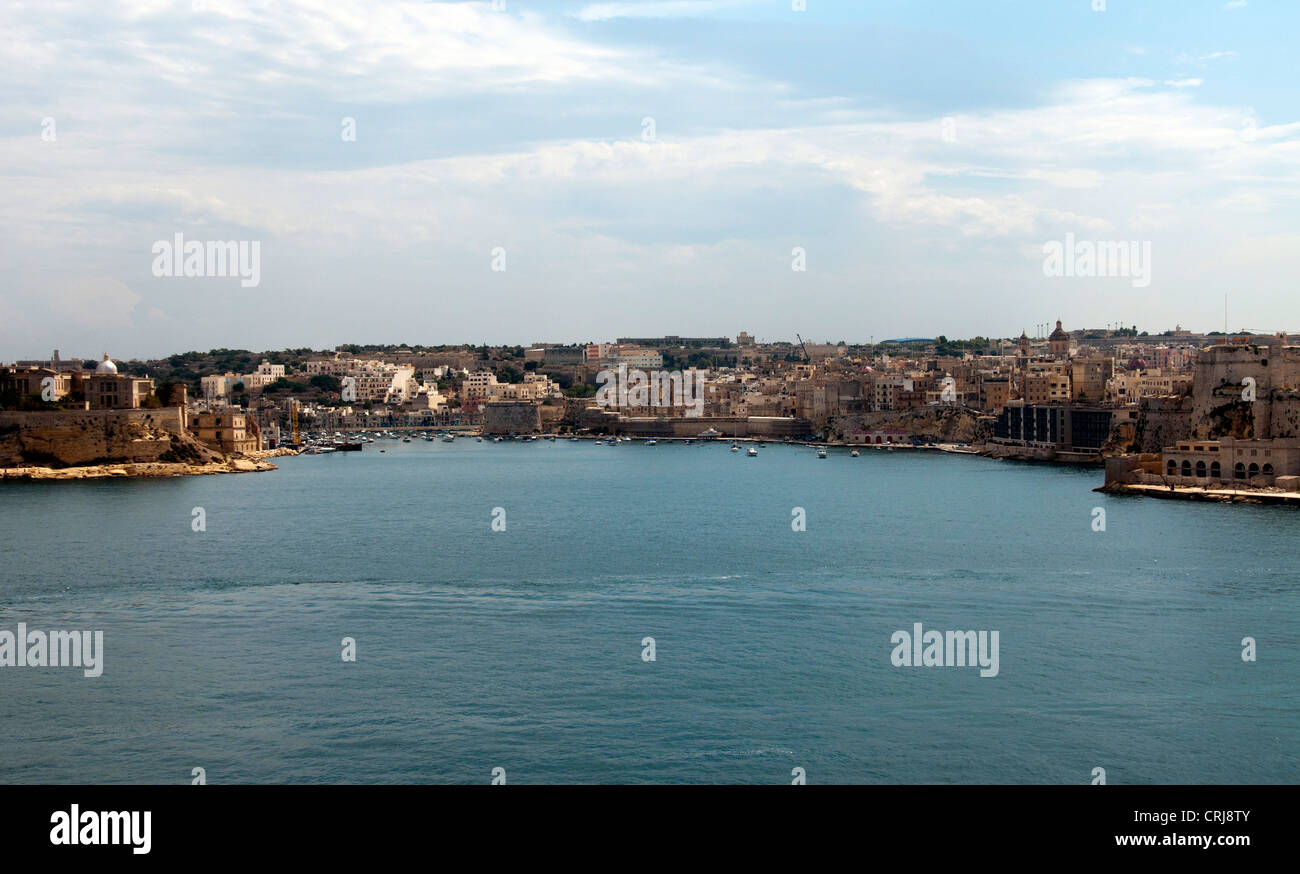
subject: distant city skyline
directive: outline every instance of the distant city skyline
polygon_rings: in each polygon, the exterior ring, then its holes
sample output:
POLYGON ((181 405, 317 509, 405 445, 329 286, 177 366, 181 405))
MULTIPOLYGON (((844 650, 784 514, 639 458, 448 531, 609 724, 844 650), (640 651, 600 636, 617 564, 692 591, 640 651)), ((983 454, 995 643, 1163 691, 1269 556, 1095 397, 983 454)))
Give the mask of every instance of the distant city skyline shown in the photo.
POLYGON ((219 347, 264 350, 376 343, 520 345, 680 333, 687 324, 699 335, 856 342, 915 336, 1013 336, 1059 318, 1075 330, 1119 323, 1155 333, 1180 325, 1201 334, 1226 329, 1272 332, 1300 322, 1300 95, 1294 87, 1294 42, 1300 7, 1281 3, 1154 0, 1144 3, 1036 2, 871 4, 807 0, 805 12, 785 0, 452 3, 289 0, 274 4, 127 0, 53 16, 46 5, 5 4, 0 80, 0 359, 117 355, 144 359, 219 347), (259 263, 211 269, 214 244, 225 240, 259 263), (188 276, 171 240, 203 243, 207 261, 188 276))
MULTIPOLYGON (((324 354, 349 346, 409 348, 446 346, 451 347, 477 347, 483 345, 481 341, 469 340, 425 343, 388 340, 361 343, 346 341, 328 346, 301 346, 287 345, 210 347, 211 349, 177 348, 150 355, 133 354, 130 350, 112 350, 91 354, 55 345, 33 355, 7 355, 8 350, 0 349, 0 363, 50 360, 56 351, 60 360, 99 361, 105 355, 117 360, 160 360, 173 355, 195 352, 205 352, 220 348, 239 349, 256 354, 305 349, 324 354)), ((851 337, 803 337, 803 343, 818 345, 837 344, 843 339, 849 347, 899 342, 933 341, 942 336, 951 341, 968 341, 980 335, 991 341, 1013 343, 1020 335, 1020 331, 989 335, 961 334, 949 335, 934 333, 905 337, 879 337, 858 339, 851 337)), ((534 339, 529 341, 489 343, 492 348, 534 347, 548 345, 581 346, 591 343, 614 343, 622 335, 611 335, 607 337, 534 339)), ((1177 325, 1157 330, 1146 329, 1139 325, 1136 339, 1159 342, 1166 332, 1178 329, 1198 337, 1222 332, 1221 328, 1202 331, 1192 329, 1185 325, 1177 325), (1140 336, 1145 329, 1147 337, 1140 336)), ((1037 342, 1045 342, 1055 326, 1053 322, 1033 323, 1023 329, 1029 338, 1037 342)), ((1073 334, 1085 331, 1131 330, 1133 325, 1097 325, 1063 326, 1067 333, 1073 334)), ((754 342, 764 345, 778 343, 800 344, 796 337, 761 337, 748 332, 754 342)), ((1272 335, 1283 333, 1300 338, 1300 332, 1267 329, 1246 331, 1258 335, 1272 335)), ((673 337, 689 340, 705 337, 701 332, 688 334, 671 334, 645 340, 673 337)), ((740 331, 721 335, 734 344, 740 331)), ((1233 329, 1229 334, 1238 333, 1240 329, 1233 329)))

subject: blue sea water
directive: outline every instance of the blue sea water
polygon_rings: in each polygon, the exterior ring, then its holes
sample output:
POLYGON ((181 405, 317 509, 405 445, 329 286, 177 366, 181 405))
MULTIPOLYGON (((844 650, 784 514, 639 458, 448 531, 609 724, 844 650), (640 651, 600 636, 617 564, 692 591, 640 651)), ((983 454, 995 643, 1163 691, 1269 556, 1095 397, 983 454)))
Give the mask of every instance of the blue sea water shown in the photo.
POLYGON ((789 783, 796 767, 813 783, 1088 783, 1099 766, 1110 783, 1300 783, 1300 594, 1295 557, 1300 514, 1284 508, 1200 504, 1094 494, 1100 472, 929 453, 834 450, 822 461, 808 448, 768 445, 756 459, 717 445, 490 444, 462 439, 453 444, 380 442, 355 453, 277 459, 279 471, 240 475, 0 485, 0 629, 103 629, 104 675, 88 679, 76 668, 0 667, 0 783, 186 783, 200 766, 210 783, 488 783, 497 767, 514 783, 789 783), (890 635, 918 623, 935 630, 998 630, 1000 673, 987 678, 971 667, 894 667, 890 635), (1243 662, 1241 640, 1256 638, 1258 661, 1243 662), (343 637, 356 639, 356 662, 341 659, 343 637), (791 530, 794 507, 806 510, 807 531, 791 530), (1093 531, 1094 506, 1106 510, 1106 531, 1093 531), (205 511, 206 531, 191 530, 193 508, 205 511), (654 637, 656 661, 643 661, 643 638, 654 637), (505 509, 505 531, 492 531, 494 507, 505 509))

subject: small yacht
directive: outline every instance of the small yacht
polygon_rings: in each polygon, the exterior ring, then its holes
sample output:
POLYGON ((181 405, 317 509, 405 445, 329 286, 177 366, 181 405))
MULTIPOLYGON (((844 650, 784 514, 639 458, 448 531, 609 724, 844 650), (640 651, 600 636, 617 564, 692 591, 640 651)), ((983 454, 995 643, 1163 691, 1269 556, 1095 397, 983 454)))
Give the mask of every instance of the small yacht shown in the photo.
POLYGON ((480 436, 476 436, 475 440, 477 441, 475 442, 483 442, 483 438, 480 436))
POLYGON ((850 457, 856 458, 860 456, 860 452, 856 449, 852 449, 850 453, 850 457))
POLYGON ((741 449, 738 445, 734 444, 730 447, 729 451, 732 452, 737 452, 741 449))
POLYGON ((747 451, 747 457, 757 457, 759 453, 758 454, 758 449, 754 447, 750 447, 747 451))
POLYGON ((649 438, 651 439, 646 440, 645 445, 657 445, 657 440, 653 438, 649 438))
POLYGON ((402 442, 407 443, 408 443, 412 442, 411 438, 408 436, 402 438, 402 442))
POLYGON ((819 459, 823 459, 827 458, 827 452, 825 448, 818 448, 817 452, 817 456, 819 459))

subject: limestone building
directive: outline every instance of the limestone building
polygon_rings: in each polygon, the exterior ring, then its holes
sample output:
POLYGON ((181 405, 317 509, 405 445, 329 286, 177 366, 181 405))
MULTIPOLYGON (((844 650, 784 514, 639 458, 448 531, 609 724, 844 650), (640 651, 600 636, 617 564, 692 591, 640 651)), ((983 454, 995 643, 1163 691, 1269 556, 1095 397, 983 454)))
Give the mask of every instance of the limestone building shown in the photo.
POLYGON ((260 430, 252 417, 239 412, 223 411, 197 412, 191 418, 190 428, 201 442, 224 453, 243 453, 261 450, 261 437, 260 430))

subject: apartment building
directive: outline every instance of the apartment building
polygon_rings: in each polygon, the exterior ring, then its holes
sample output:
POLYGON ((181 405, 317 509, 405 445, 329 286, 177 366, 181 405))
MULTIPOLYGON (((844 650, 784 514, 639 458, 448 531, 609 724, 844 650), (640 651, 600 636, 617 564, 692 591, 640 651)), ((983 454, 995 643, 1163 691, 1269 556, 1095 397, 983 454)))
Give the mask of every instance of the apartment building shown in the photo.
POLYGON ((356 366, 345 374, 345 379, 351 379, 356 402, 382 402, 392 399, 399 401, 405 400, 407 381, 413 377, 415 371, 413 367, 394 365, 376 361, 372 361, 356 366))
POLYGON ((1024 401, 1028 404, 1041 404, 1066 402, 1070 400, 1070 376, 1060 367, 1041 367, 1026 374, 1023 380, 1024 388, 1024 401))
POLYGON ((258 451, 262 448, 260 430, 252 417, 238 412, 219 411, 215 412, 199 412, 192 415, 190 427, 200 441, 209 446, 225 453, 258 451))
POLYGON ((1075 357, 1070 364, 1070 374, 1071 380, 1070 396, 1071 400, 1097 402, 1103 400, 1107 395, 1107 383, 1115 375, 1114 357, 1094 356, 1096 357, 1075 357))

